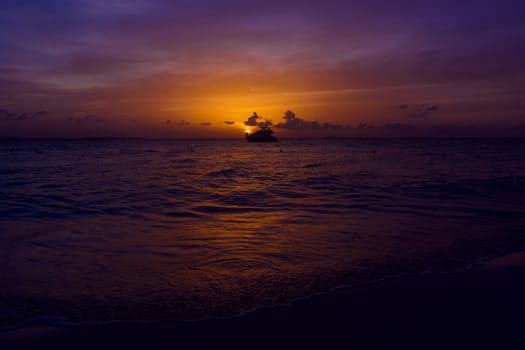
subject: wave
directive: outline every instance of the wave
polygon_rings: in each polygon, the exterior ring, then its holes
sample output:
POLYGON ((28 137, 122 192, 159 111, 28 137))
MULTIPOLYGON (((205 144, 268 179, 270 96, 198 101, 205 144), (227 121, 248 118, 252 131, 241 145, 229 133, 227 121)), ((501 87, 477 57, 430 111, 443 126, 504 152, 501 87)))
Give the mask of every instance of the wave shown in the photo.
MULTIPOLYGON (((96 327, 119 324, 133 324, 167 322, 190 322, 201 321, 220 318, 223 319, 233 319, 241 317, 259 310, 270 309, 278 307, 286 307, 298 302, 303 302, 345 290, 350 290, 383 283, 390 280, 413 277, 420 277, 450 275, 467 273, 472 270, 482 266, 495 259, 503 257, 507 255, 525 250, 525 246, 508 250, 504 253, 492 256, 488 256, 474 260, 466 261, 464 265, 454 270, 436 271, 403 272, 393 273, 379 278, 364 280, 351 284, 343 284, 315 293, 268 305, 261 304, 230 314, 218 316, 216 315, 201 315, 197 317, 188 319, 174 317, 134 319, 110 319, 94 321, 74 321, 62 315, 41 315, 29 318, 16 323, 0 325, 0 332, 8 332, 20 329, 36 326, 67 327, 77 328, 96 327)), ((227 262, 217 261, 218 265, 228 268, 232 266, 227 262)))
POLYGON ((208 205, 204 205, 200 206, 195 206, 191 209, 198 212, 211 214, 236 213, 243 213, 256 212, 260 209, 256 207, 233 206, 208 205))
POLYGON ((193 218, 198 219, 203 218, 206 216, 190 211, 173 211, 169 212, 163 212, 163 215, 171 217, 186 218, 193 218))
POLYGON ((234 168, 227 168, 211 172, 207 174, 207 176, 214 177, 228 177, 236 174, 237 172, 238 171, 234 168))
POLYGON ((197 162, 197 160, 192 158, 184 158, 180 159, 175 159, 170 161, 171 164, 174 165, 186 164, 195 163, 197 162))
POLYGON ((0 323, 11 324, 40 315, 57 315, 53 322, 103 322, 114 319, 145 319, 220 317, 242 313, 258 307, 276 305, 332 289, 398 275, 455 271, 482 257, 492 257, 525 244, 524 176, 523 145, 487 142, 481 162, 470 157, 477 146, 470 141, 447 143, 390 141, 291 141, 281 145, 285 152, 262 152, 258 145, 213 141, 172 142, 136 141, 38 144, 43 154, 33 153, 34 146, 10 145, 16 152, 0 152, 0 175, 0 263, 3 267, 0 323))

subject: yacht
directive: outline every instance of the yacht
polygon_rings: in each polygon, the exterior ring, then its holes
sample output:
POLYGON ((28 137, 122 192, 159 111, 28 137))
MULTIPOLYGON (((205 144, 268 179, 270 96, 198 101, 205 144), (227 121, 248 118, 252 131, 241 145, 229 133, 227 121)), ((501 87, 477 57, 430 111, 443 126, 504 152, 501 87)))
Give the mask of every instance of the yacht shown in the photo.
POLYGON ((273 136, 273 131, 269 126, 265 126, 263 127, 259 127, 259 129, 252 134, 248 132, 246 132, 246 138, 248 142, 273 142, 277 141, 277 138, 273 136))

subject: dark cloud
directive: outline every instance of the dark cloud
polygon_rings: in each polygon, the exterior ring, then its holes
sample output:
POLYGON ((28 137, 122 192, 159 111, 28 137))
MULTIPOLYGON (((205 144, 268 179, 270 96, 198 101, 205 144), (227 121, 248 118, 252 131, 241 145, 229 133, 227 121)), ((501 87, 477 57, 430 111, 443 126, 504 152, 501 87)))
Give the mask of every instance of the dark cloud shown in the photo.
POLYGON ((262 128, 264 128, 268 127, 272 125, 272 121, 268 119, 264 119, 266 120, 263 122, 259 122, 257 125, 262 128))
POLYGON ((28 113, 22 113, 17 116, 16 116, 15 120, 22 121, 24 121, 28 119, 29 115, 28 113))
POLYGON ((289 110, 284 113, 283 120, 284 118, 286 122, 277 124, 276 127, 279 128, 295 130, 314 129, 318 129, 323 128, 321 124, 315 121, 306 121, 303 119, 296 116, 294 112, 289 110))
POLYGON ((437 105, 426 104, 422 104, 418 105, 415 107, 410 107, 410 109, 408 104, 403 104, 399 106, 398 105, 397 109, 405 111, 407 111, 409 117, 417 119, 429 119, 432 115, 436 113, 439 109, 437 105))
POLYGON ((434 105, 430 105, 422 104, 424 105, 420 105, 413 116, 414 117, 420 119, 427 119, 431 117, 431 115, 438 111, 438 106, 434 105))
POLYGON ((315 121, 307 121, 303 119, 296 116, 295 113, 289 110, 284 113, 283 119, 285 119, 285 123, 280 123, 275 126, 278 128, 293 130, 344 130, 348 128, 348 126, 340 124, 330 123, 326 122, 322 123, 315 121))
POLYGON ((444 125, 435 125, 425 126, 407 123, 388 123, 381 127, 370 129, 368 134, 364 136, 395 137, 502 137, 515 137, 521 135, 525 129, 525 125, 517 125, 513 127, 504 126, 492 127, 485 127, 473 125, 456 125, 452 124, 444 125))
POLYGON ((257 126, 258 124, 258 120, 262 118, 256 114, 258 113, 254 112, 245 122, 244 120, 244 125, 249 126, 257 126))
POLYGON ((174 123, 173 124, 172 120, 167 120, 166 119, 165 124, 169 125, 174 124, 178 126, 188 126, 192 124, 188 121, 184 120, 179 120, 178 122, 174 123))
POLYGON ((262 128, 268 127, 272 125, 273 124, 271 120, 264 117, 264 121, 262 121, 263 117, 256 114, 258 113, 254 112, 252 116, 250 116, 245 122, 244 120, 244 125, 249 126, 258 126, 262 128))
POLYGON ((235 124, 235 122, 233 121, 223 121, 224 124, 231 125, 235 124))
POLYGON ((323 129, 332 130, 339 130, 348 128, 348 126, 340 124, 326 123, 322 123, 322 125, 321 125, 323 129))
POLYGON ((204 122, 199 124, 202 126, 209 126, 212 124, 209 122, 204 122))
POLYGON ((359 123, 354 127, 346 126, 341 129, 329 130, 310 130, 310 134, 308 134, 308 130, 303 130, 306 134, 315 136, 357 137, 370 138, 395 138, 404 137, 408 138, 457 137, 519 137, 525 132, 525 124, 517 125, 510 127, 502 125, 498 127, 484 127, 473 125, 438 124, 425 126, 412 123, 397 123, 393 122, 375 126, 364 123, 359 123))
POLYGON ((27 112, 18 113, 16 112, 9 112, 9 110, 5 109, 0 109, 0 116, 3 116, 4 119, 15 121, 27 121, 36 119, 42 116, 43 116, 47 115, 48 111, 40 111, 32 114, 27 112))
POLYGON ((41 111, 40 111, 34 114, 30 117, 31 120, 34 119, 44 116, 45 116, 49 113, 47 111, 43 110, 41 111))

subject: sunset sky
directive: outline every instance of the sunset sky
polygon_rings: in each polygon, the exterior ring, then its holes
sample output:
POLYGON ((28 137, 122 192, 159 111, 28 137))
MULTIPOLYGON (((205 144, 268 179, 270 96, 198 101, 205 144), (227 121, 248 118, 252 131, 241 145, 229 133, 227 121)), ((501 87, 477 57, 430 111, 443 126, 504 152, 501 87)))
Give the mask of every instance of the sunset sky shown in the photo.
POLYGON ((0 137, 88 137, 101 136, 178 137, 242 137, 249 117, 255 112, 262 117, 259 121, 271 120, 277 136, 324 135, 351 136, 372 134, 381 136, 454 135, 517 136, 525 124, 525 2, 505 0, 382 1, 184 0, 1 0, 0 12, 0 137), (294 111, 295 117, 282 119, 287 110, 294 111))

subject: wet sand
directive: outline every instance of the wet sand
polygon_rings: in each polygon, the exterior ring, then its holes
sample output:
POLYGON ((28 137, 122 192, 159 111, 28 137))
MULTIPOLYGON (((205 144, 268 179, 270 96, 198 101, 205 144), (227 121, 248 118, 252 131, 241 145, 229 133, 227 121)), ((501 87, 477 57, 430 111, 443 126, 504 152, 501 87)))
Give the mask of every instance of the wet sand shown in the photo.
POLYGON ((259 310, 234 319, 216 319, 192 322, 167 322, 114 324, 95 327, 71 328, 58 328, 38 326, 0 333, 0 345, 1 349, 48 348, 60 349, 107 348, 150 348, 154 347, 187 348, 235 347, 252 348, 313 346, 319 348, 400 348, 427 349, 431 348, 462 349, 484 348, 505 349, 525 349, 525 251, 496 259, 467 272, 447 275, 412 277, 389 280, 366 286, 343 290, 297 302, 291 305, 259 310))

